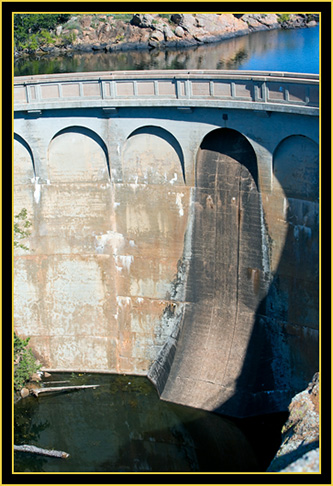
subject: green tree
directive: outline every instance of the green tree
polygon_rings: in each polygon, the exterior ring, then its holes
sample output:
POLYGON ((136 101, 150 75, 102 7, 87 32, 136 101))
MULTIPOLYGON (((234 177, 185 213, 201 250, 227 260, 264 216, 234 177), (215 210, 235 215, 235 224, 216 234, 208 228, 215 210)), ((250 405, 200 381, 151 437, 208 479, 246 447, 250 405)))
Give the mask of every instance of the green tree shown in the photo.
POLYGON ((49 31, 56 28, 55 27, 59 24, 66 22, 71 16, 70 14, 14 14, 14 39, 15 47, 18 49, 28 48, 35 49, 41 42, 45 44, 46 39, 50 40, 49 31))

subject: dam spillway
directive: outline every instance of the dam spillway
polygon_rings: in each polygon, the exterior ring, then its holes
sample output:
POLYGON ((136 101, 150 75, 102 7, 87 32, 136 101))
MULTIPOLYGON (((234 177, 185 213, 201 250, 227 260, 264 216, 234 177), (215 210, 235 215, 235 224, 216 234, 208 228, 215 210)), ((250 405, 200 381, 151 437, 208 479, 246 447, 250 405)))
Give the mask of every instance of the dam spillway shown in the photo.
POLYGON ((92 73, 14 78, 14 215, 26 207, 32 227, 28 251, 16 250, 14 268, 14 325, 19 336, 31 336, 31 346, 47 370, 145 374, 155 383, 162 399, 240 417, 284 410, 295 392, 303 389, 318 367, 319 295, 319 88, 317 75, 218 71, 164 72, 92 73))

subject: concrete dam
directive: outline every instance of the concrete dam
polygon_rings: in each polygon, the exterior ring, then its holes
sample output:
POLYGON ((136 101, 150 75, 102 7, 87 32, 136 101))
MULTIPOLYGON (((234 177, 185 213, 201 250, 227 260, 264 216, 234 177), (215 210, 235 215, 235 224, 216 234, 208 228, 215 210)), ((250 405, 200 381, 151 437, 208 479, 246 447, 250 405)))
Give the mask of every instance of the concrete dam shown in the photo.
POLYGON ((27 250, 14 249, 14 326, 19 337, 31 336, 30 345, 46 370, 116 373, 146 375, 154 382, 162 399, 236 417, 242 417, 286 410, 292 396, 304 388, 319 366, 319 75, 236 71, 128 71, 29 76, 14 78, 14 215, 25 208, 32 225, 27 250))

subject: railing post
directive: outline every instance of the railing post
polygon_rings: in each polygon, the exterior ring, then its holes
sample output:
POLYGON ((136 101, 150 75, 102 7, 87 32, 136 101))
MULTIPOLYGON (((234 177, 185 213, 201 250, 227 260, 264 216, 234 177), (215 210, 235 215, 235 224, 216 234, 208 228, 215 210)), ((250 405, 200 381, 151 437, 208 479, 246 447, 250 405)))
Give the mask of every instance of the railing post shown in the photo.
POLYGON ((99 78, 100 87, 101 97, 103 100, 105 97, 105 91, 104 87, 105 89, 104 81, 99 78))
POLYGON ((157 96, 159 95, 159 84, 158 80, 154 80, 154 95, 157 96))
POLYGON ((112 80, 109 82, 110 90, 110 94, 111 98, 116 98, 116 81, 112 80))
POLYGON ((266 81, 264 81, 262 85, 262 98, 264 103, 267 103, 268 96, 267 89, 266 81))
POLYGON ((236 87, 235 82, 231 82, 230 85, 231 83, 231 94, 232 98, 235 98, 236 96, 236 87))
POLYGON ((191 91, 192 91, 191 89, 192 85, 191 87, 191 82, 188 78, 185 82, 185 94, 186 98, 190 99, 191 97, 191 93, 192 95, 191 91))
POLYGON ((181 98, 182 97, 181 94, 181 87, 180 80, 177 80, 176 78, 176 95, 177 99, 181 98))

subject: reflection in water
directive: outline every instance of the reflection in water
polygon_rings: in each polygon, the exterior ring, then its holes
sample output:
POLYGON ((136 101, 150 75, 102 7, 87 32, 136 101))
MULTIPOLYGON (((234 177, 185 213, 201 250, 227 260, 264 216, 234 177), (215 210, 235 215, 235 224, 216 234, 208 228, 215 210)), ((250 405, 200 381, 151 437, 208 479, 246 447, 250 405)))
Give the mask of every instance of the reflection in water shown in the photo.
POLYGON ((18 59, 15 63, 15 75, 52 74, 50 73, 76 72, 167 69, 165 70, 184 69, 190 70, 199 69, 245 69, 317 73, 319 72, 319 26, 313 28, 286 30, 263 31, 244 36, 228 39, 216 44, 211 44, 180 50, 148 50, 85 53, 73 53, 68 55, 54 56, 44 55, 37 57, 18 59))
MULTIPOLYGON (((100 388, 64 393, 43 394, 38 399, 30 397, 18 402, 15 407, 15 441, 17 445, 27 443, 44 448, 63 450, 70 454, 69 459, 63 460, 15 451, 15 472, 26 471, 57 472, 96 472, 143 471, 166 472, 176 471, 247 472, 263 470, 257 452, 247 437, 250 424, 245 427, 218 415, 161 401, 154 387, 147 378, 134 376, 87 374, 80 376, 65 374, 52 374, 51 380, 69 380, 71 384, 100 384, 100 388)), ((265 449, 269 449, 267 438, 262 438, 259 421, 255 427, 256 434, 265 445, 265 449)), ((282 426, 279 421, 275 433, 282 426)), ((274 449, 271 453, 270 460, 278 446, 274 449)), ((270 428, 270 437, 275 436, 270 428)))

